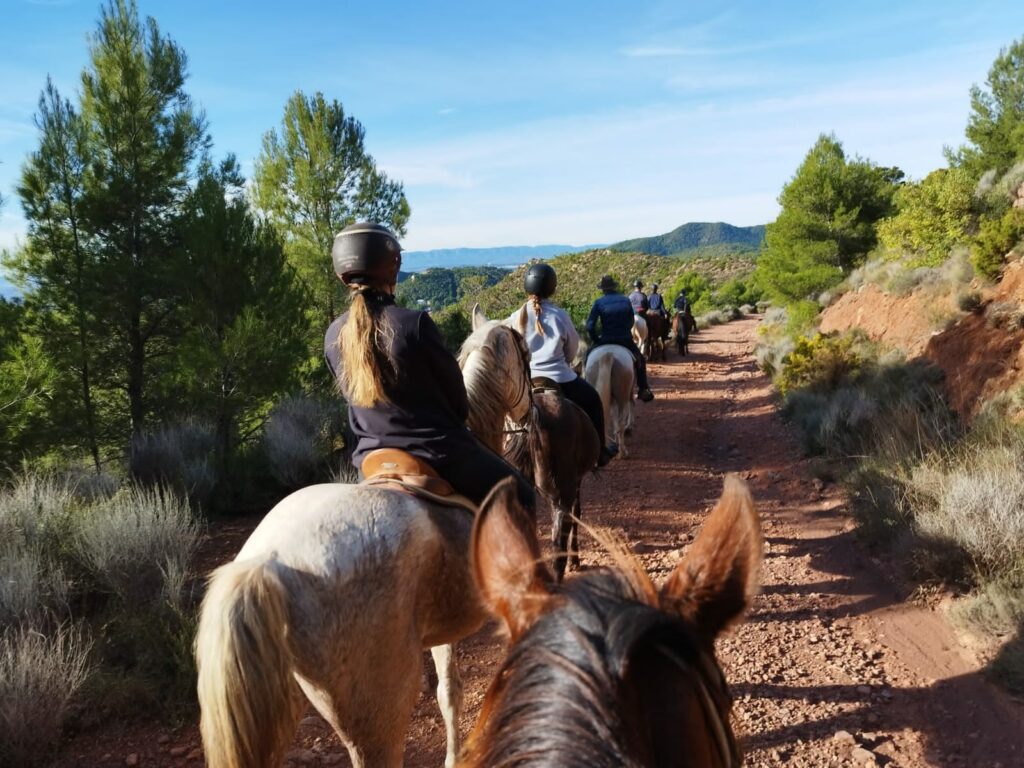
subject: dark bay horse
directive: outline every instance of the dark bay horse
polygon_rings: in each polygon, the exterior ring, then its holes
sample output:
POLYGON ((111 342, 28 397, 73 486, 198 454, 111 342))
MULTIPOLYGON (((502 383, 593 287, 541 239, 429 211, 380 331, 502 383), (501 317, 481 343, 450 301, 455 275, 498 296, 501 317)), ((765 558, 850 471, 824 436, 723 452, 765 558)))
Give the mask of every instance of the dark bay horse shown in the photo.
POLYGON ((763 544, 759 522, 747 485, 735 476, 728 476, 722 496, 693 545, 661 589, 656 589, 638 562, 623 551, 616 555, 618 569, 593 571, 556 586, 543 565, 530 518, 518 505, 513 485, 507 480, 495 488, 475 522, 471 544, 471 563, 481 596, 491 613, 502 620, 510 633, 511 648, 489 691, 460 763, 463 768, 488 766, 622 768, 732 768, 740 765, 740 753, 728 721, 732 700, 714 654, 714 638, 746 610, 756 585, 763 544))
POLYGON ((666 317, 657 312, 648 312, 646 316, 648 328, 648 337, 647 344, 648 360, 665 362, 665 338, 667 335, 668 325, 668 321, 666 317))
POLYGON ((676 313, 673 318, 672 327, 676 342, 677 350, 682 357, 688 355, 688 343, 689 335, 697 328, 695 319, 688 310, 684 313, 676 313))
MULTIPOLYGON (((502 431, 505 439, 502 450, 505 459, 535 485, 552 508, 552 540, 556 578, 561 581, 567 566, 575 568, 579 566, 577 523, 581 515, 580 491, 583 478, 596 467, 600 449, 599 437, 591 421, 583 410, 554 390, 531 391, 530 409, 525 419, 519 423, 506 425, 502 431)), ((490 320, 475 306, 473 316, 474 333, 489 325, 497 327, 491 333, 505 332, 511 337, 506 346, 517 349, 525 372, 529 376, 529 353, 522 335, 515 330, 490 320)), ((497 378, 493 383, 496 388, 504 383, 497 378)), ((487 430, 479 427, 476 432, 487 430)))

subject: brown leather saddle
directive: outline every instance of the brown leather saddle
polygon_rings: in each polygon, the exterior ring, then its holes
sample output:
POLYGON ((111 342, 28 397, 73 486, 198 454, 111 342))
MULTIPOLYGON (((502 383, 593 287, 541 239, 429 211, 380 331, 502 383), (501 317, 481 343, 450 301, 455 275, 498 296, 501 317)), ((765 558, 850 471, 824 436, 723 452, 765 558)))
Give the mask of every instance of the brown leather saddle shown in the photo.
POLYGON ((456 493, 452 486, 438 474, 434 468, 424 461, 400 449, 387 448, 372 451, 364 457, 361 469, 364 478, 360 484, 390 488, 438 504, 466 509, 475 513, 478 507, 469 499, 456 493))

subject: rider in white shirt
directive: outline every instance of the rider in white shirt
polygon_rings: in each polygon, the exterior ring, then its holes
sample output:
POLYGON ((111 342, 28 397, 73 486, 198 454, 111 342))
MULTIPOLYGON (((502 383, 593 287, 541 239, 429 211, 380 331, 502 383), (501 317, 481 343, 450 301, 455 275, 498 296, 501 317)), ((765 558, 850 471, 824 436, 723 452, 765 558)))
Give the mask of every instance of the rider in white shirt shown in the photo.
POLYGON ((521 332, 531 353, 531 377, 544 378, 557 384, 566 398, 575 403, 587 413, 597 430, 601 443, 601 452, 598 464, 604 467, 618 451, 616 444, 606 445, 603 407, 597 391, 585 380, 577 375, 571 365, 579 346, 579 335, 568 313, 548 298, 555 293, 557 274, 549 264, 537 263, 528 268, 524 281, 524 289, 529 297, 528 301, 508 318, 507 324, 521 332))

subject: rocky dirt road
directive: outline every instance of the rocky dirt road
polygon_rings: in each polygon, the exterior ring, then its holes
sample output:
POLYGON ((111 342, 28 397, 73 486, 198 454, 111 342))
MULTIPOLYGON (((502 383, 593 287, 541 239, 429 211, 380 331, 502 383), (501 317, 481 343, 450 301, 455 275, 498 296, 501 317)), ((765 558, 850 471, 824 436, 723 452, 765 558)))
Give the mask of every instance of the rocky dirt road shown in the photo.
MULTIPOLYGON (((590 523, 610 528, 629 541, 650 572, 660 581, 670 572, 720 492, 722 474, 732 471, 747 476, 760 510, 767 543, 761 591, 746 622, 719 642, 719 655, 736 700, 733 722, 745 745, 748 766, 1024 766, 1024 709, 988 685, 957 646, 954 634, 937 612, 905 602, 907 595, 856 542, 841 490, 811 479, 800 450, 798 435, 776 415, 769 382, 757 369, 751 356, 757 319, 746 319, 697 334, 685 360, 670 352, 668 364, 650 366, 657 400, 640 406, 629 459, 618 461, 585 482, 583 514, 590 523)), ((464 727, 475 721, 480 701, 504 647, 490 626, 459 648, 468 690, 464 727)), ((123 764, 127 752, 138 754, 140 765, 198 765, 195 728, 174 734, 150 734, 146 744, 121 743, 102 765, 123 764)), ((443 729, 436 704, 430 695, 421 698, 408 739, 407 765, 436 766, 443 764, 443 729)), ((338 742, 318 716, 306 717, 288 763, 295 765, 348 765, 338 742)), ((584 565, 601 564, 604 559, 584 538, 584 565)))

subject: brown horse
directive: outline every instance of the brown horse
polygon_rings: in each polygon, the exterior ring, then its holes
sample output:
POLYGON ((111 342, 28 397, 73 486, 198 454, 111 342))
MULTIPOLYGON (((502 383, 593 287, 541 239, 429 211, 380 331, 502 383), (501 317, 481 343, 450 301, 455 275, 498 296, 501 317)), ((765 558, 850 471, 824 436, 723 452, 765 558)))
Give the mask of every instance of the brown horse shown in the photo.
POLYGON ((673 318, 672 324, 672 328, 676 343, 677 350, 682 357, 688 355, 688 341, 690 333, 696 330, 697 326, 693 316, 688 310, 684 313, 676 313, 673 318))
MULTIPOLYGON (((540 390, 531 392, 531 407, 525 421, 504 430, 505 439, 503 449, 504 458, 534 484, 548 502, 552 510, 552 525, 551 538, 555 555, 554 562, 556 577, 560 582, 567 567, 579 567, 578 536, 578 521, 581 515, 580 491, 583 478, 596 467, 600 449, 599 437, 591 421, 583 410, 554 390, 540 390)), ((511 338, 507 345, 517 347, 525 371, 529 376, 529 353, 521 333, 488 320, 478 306, 473 311, 473 328, 475 332, 490 324, 505 331, 511 338)))
POLYGON ((646 319, 648 327, 648 339, 647 343, 648 359, 652 361, 659 361, 664 362, 666 358, 665 353, 665 337, 667 336, 668 324, 667 318, 659 313, 655 312, 648 312, 646 319))
POLYGON ((472 570, 488 610, 504 622, 511 636, 511 648, 487 695, 460 766, 474 768, 485 766, 587 766, 591 768, 729 768, 740 765, 739 751, 729 724, 730 695, 714 654, 714 638, 745 611, 755 588, 762 549, 760 526, 747 485, 735 476, 728 476, 723 495, 691 549, 659 592, 636 561, 623 552, 616 557, 620 569, 595 571, 556 586, 539 561, 539 549, 529 517, 518 505, 513 484, 506 481, 495 488, 475 521, 471 546, 472 570))

